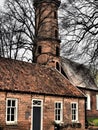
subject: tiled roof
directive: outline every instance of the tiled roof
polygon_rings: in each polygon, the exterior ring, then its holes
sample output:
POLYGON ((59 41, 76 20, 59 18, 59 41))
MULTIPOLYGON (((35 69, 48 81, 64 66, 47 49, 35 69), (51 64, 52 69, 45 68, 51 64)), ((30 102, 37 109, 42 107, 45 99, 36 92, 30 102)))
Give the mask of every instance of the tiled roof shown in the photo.
POLYGON ((2 58, 0 58, 0 90, 7 91, 13 91, 28 92, 32 93, 47 94, 63 96, 81 97, 84 97, 83 93, 78 89, 71 84, 66 78, 55 69, 42 66, 35 64, 25 62, 14 60, 2 58))
POLYGON ((65 58, 62 58, 62 67, 68 78, 70 82, 74 85, 82 88, 89 89, 98 90, 98 88, 94 80, 94 78, 91 74, 89 69, 85 66, 82 64, 80 64, 65 58))

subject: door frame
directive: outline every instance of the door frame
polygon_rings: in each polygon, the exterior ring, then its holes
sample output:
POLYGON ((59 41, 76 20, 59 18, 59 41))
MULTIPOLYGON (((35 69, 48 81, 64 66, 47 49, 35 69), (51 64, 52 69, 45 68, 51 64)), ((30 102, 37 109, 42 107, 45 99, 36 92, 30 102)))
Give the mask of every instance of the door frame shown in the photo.
POLYGON ((35 106, 41 107, 41 129, 39 130, 43 130, 43 100, 42 99, 32 99, 32 103, 31 112, 31 130, 33 130, 33 105, 34 107, 33 102, 34 100, 37 101, 41 101, 41 105, 37 105, 35 106))

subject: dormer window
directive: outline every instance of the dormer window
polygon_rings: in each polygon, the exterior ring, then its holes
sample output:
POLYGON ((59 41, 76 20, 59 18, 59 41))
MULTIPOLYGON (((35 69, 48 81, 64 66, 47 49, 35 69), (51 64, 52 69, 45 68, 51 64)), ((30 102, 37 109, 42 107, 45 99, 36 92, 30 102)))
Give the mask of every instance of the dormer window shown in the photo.
POLYGON ((56 62, 56 68, 59 72, 60 69, 60 66, 58 62, 56 62))
POLYGON ((38 46, 38 52, 40 55, 42 51, 42 47, 40 46, 38 46))
POLYGON ((68 80, 68 77, 62 67, 61 68, 61 72, 68 80))
POLYGON ((56 56, 59 56, 60 55, 60 51, 59 47, 56 47, 56 56))

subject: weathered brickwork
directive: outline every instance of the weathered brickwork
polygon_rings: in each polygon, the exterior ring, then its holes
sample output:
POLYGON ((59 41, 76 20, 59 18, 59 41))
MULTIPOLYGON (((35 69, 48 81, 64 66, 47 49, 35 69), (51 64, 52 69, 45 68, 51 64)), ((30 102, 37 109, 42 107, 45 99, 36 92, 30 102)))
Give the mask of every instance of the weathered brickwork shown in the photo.
POLYGON ((85 117, 84 112, 85 114, 84 103, 84 99, 67 98, 61 97, 48 96, 42 95, 44 96, 34 95, 24 94, 18 93, 14 93, 0 92, 0 124, 4 129, 2 130, 30 130, 32 127, 32 100, 35 99, 41 99, 43 101, 43 105, 42 107, 43 111, 42 118, 42 122, 43 130, 54 130, 54 103, 57 101, 62 101, 63 105, 63 120, 66 128, 62 128, 65 130, 65 129, 72 130, 81 130, 85 128, 85 117), (6 122, 6 99, 9 98, 13 98, 18 99, 18 115, 17 124, 11 124, 7 125, 6 122), (72 102, 76 102, 78 103, 78 107, 79 123, 81 123, 81 128, 72 128, 71 115, 71 104, 72 102))
POLYGON ((90 96, 90 103, 91 109, 89 110, 87 110, 87 118, 92 117, 97 117, 98 119, 98 110, 96 108, 96 95, 98 95, 98 92, 96 91, 90 90, 92 91, 88 90, 82 90, 85 94, 89 94, 90 96))

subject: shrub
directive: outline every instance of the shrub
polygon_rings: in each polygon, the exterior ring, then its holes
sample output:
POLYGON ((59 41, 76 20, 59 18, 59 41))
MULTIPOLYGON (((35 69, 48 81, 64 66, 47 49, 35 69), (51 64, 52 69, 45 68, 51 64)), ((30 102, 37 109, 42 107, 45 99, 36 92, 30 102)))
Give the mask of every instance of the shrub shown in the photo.
POLYGON ((98 118, 88 118, 88 122, 90 126, 91 125, 98 126, 98 118))

